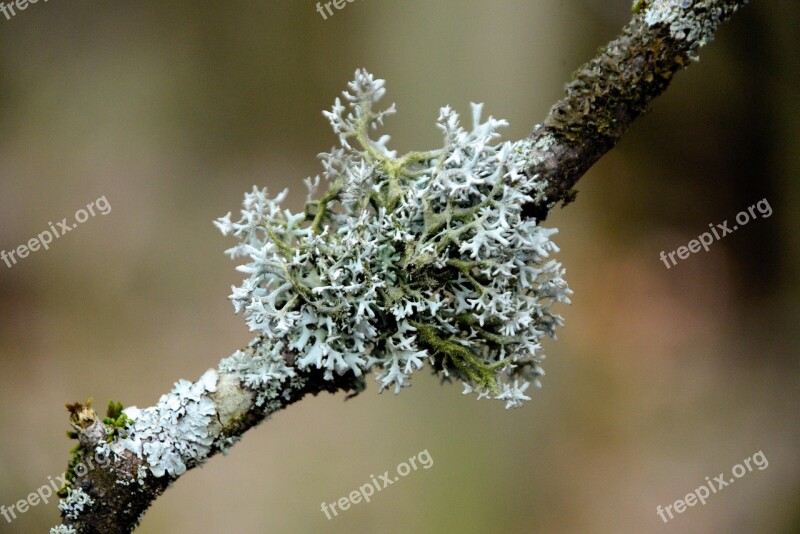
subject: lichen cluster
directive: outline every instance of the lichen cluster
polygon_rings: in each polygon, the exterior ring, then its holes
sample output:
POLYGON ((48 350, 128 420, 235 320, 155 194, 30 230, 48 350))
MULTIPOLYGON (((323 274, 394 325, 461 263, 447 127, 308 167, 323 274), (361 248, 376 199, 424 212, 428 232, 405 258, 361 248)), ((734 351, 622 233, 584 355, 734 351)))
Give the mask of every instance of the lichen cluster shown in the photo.
POLYGON ((288 399, 292 389, 300 389, 305 384, 305 380, 297 374, 293 368, 288 366, 284 356, 268 348, 261 343, 256 342, 251 344, 247 351, 237 351, 231 356, 220 363, 220 372, 233 373, 238 377, 241 385, 255 392, 255 402, 256 406, 265 408, 268 413, 280 409, 288 399))
MULTIPOLYGON (((161 477, 167 474, 176 477, 184 473, 189 466, 201 463, 212 451, 216 435, 213 424, 216 420, 216 406, 210 395, 216 390, 218 375, 214 369, 208 371, 196 382, 181 380, 175 384, 171 392, 162 396, 156 406, 139 410, 135 407, 127 408, 124 413, 134 422, 127 427, 127 437, 118 437, 111 445, 111 451, 120 456, 126 448, 138 457, 145 459, 153 476, 161 477)), ((138 475, 140 484, 147 472, 140 468, 138 475)))
MULTIPOLYGON (((401 390, 426 363, 445 380, 456 378, 464 383, 464 392, 504 400, 508 409, 530 399, 524 392, 543 375, 541 341, 563 323, 550 309, 557 302, 570 302, 562 265, 548 257, 559 250, 550 238, 557 230, 544 228, 523 215, 523 206, 543 201, 543 183, 525 173, 532 142, 498 143, 498 129, 507 123, 491 118, 481 122, 481 105, 473 105, 472 129, 461 128, 458 115, 448 107, 442 108, 437 124, 445 136, 443 149, 399 155, 387 148, 388 135, 375 140, 368 136, 395 108, 374 109, 385 92, 383 81, 359 70, 349 88, 326 115, 340 139, 340 146, 322 155, 324 173, 307 181, 310 196, 301 214, 280 207, 287 191, 273 198, 256 188, 245 196, 240 219, 233 223, 229 214, 215 222, 223 233, 237 236, 241 242, 227 252, 234 258, 248 258, 238 269, 248 276, 230 295, 236 312, 244 312, 249 328, 258 334, 244 351, 238 351, 193 383, 182 379, 153 407, 140 409, 111 402, 101 423, 89 403, 69 405, 75 440, 90 429, 97 434, 95 453, 114 460, 132 454, 146 462, 116 484, 144 484, 147 476, 176 478, 217 451, 225 452, 237 439, 236 431, 254 405, 265 416, 282 407, 306 386, 309 371, 320 369, 325 380, 351 373, 358 377, 375 368, 381 389, 401 390), (323 182, 328 186, 318 199, 313 198, 323 182)), ((92 498, 74 484, 77 468, 87 452, 82 440, 74 450, 60 507, 66 519, 74 521, 93 504, 92 498)), ((71 526, 60 525, 50 530, 57 534, 76 532, 71 526)))
MULTIPOLYGON (((304 211, 296 213, 282 207, 286 190, 274 198, 256 188, 245 196, 240 219, 232 222, 229 214, 215 222, 224 234, 234 234, 241 242, 227 252, 234 258, 247 258, 237 269, 249 276, 230 295, 236 312, 244 312, 249 327, 263 341, 253 387, 278 376, 290 377, 282 364, 287 353, 295 353, 297 369, 323 369, 326 380, 350 372, 358 376, 375 367, 381 388, 399 391, 426 362, 445 379, 456 378, 481 397, 495 397, 513 408, 529 398, 524 390, 542 374, 541 338, 552 335, 563 320, 550 309, 555 302, 569 302, 562 266, 548 256, 559 250, 550 239, 557 230, 540 227, 535 220, 522 218, 522 206, 541 199, 543 185, 524 173, 526 150, 522 143, 498 143, 498 129, 507 123, 491 118, 481 122, 481 105, 473 105, 472 129, 461 128, 458 115, 448 107, 442 108, 437 124, 445 136, 443 149, 399 155, 387 148, 388 136, 372 139, 368 132, 380 126, 395 106, 380 111, 375 107, 385 92, 384 81, 358 70, 355 79, 326 115, 340 140, 340 146, 321 156, 324 173, 306 181, 310 195, 304 211), (322 183, 328 188, 314 201, 322 183)), ((243 353, 235 364, 249 366, 243 353)))
POLYGON ((59 504, 59 509, 66 518, 74 520, 83 512, 94 504, 93 499, 80 488, 77 488, 68 490, 68 494, 66 499, 62 499, 59 504))

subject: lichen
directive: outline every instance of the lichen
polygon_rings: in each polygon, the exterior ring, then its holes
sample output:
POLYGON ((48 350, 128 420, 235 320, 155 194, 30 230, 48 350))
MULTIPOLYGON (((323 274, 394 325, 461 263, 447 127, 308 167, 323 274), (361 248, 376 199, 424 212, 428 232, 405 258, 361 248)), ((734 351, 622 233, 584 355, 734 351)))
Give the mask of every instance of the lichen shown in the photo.
MULTIPOLYGON (((541 375, 541 339, 554 334, 562 319, 550 310, 556 302, 569 302, 562 266, 547 257, 558 250, 550 238, 557 230, 544 228, 522 214, 522 207, 542 197, 544 184, 525 174, 530 146, 521 143, 498 143, 498 129, 508 123, 492 118, 481 121, 482 105, 473 105, 472 128, 463 129, 458 115, 449 107, 442 108, 437 124, 445 136, 443 149, 398 155, 387 147, 388 135, 373 140, 370 135, 396 108, 375 109, 385 92, 383 81, 359 70, 349 88, 326 114, 341 144, 321 156, 324 174, 306 181, 310 193, 303 213, 294 213, 281 207, 286 191, 273 198, 256 188, 245 196, 240 219, 233 222, 229 214, 215 222, 223 233, 237 236, 241 243, 228 251, 232 258, 248 258, 238 269, 248 276, 230 295, 236 312, 244 312, 248 327, 258 335, 249 349, 224 361, 220 371, 236 373, 268 411, 279 406, 278 392, 286 392, 296 372, 320 368, 326 381, 350 373, 358 377, 374 368, 381 388, 399 392, 426 363, 444 378, 456 377, 483 397, 496 397, 512 407, 527 399, 523 388, 541 375), (316 195, 322 183, 327 183, 327 191, 316 195), (287 354, 293 354, 293 365, 286 365, 287 354)), ((539 142, 544 150, 555 141, 545 138, 539 142)))
POLYGON ((657 25, 668 25, 671 36, 675 39, 687 41, 697 48, 704 46, 712 40, 716 30, 722 22, 739 8, 735 5, 730 5, 724 2, 709 0, 651 0, 644 11, 644 21, 651 27, 657 25))
POLYGON ((62 524, 58 525, 50 529, 49 534, 77 534, 77 532, 74 528, 70 526, 66 526, 62 524))
POLYGON ((219 421, 222 427, 223 434, 231 434, 237 425, 243 420, 253 404, 253 395, 246 391, 240 384, 240 380, 238 376, 229 373, 220 368, 221 373, 216 392, 211 395, 214 400, 217 408, 217 413, 219 421))
POLYGON ((282 384, 295 376, 295 370, 288 366, 284 357, 273 349, 267 348, 261 341, 255 340, 247 352, 238 351, 220 363, 220 371, 226 373, 236 373, 240 378, 241 384, 256 392, 255 406, 262 407, 269 400, 278 398, 284 389, 282 384))
POLYGON ((75 488, 69 490, 66 498, 61 500, 58 506, 63 515, 68 519, 72 520, 76 520, 82 513, 90 508, 94 504, 94 500, 80 488, 75 488))
MULTIPOLYGON (((170 476, 177 477, 184 473, 189 466, 202 463, 211 451, 215 439, 214 424, 217 420, 215 404, 210 396, 216 389, 218 374, 214 369, 207 371, 195 384, 183 379, 177 382, 171 392, 162 396, 156 406, 140 410, 133 407, 124 411, 133 422, 127 428, 128 437, 116 439, 111 445, 111 450, 119 455, 126 449, 146 460, 150 472, 156 477, 170 476)), ((137 474, 140 484, 147 473, 141 467, 137 474)))

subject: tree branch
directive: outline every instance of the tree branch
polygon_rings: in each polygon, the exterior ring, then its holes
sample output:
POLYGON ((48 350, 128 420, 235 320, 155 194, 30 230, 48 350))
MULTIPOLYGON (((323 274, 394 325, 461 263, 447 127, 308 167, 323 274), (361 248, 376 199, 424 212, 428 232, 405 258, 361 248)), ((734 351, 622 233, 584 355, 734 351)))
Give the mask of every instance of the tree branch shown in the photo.
MULTIPOLYGON (((68 494, 61 504, 63 523, 50 532, 119 534, 132 532, 149 505, 186 471, 200 465, 219 452, 226 452, 245 432, 278 411, 310 394, 341 391, 357 393, 364 389, 363 377, 352 374, 325 376, 322 370, 301 370, 296 364, 297 354, 287 353, 282 359, 271 356, 265 341, 257 339, 244 351, 239 351, 195 382, 181 381, 153 407, 119 414, 112 408, 104 420, 88 405, 70 405, 73 434, 79 443, 69 470, 68 494), (107 458, 89 470, 84 467, 93 456, 107 458)), ((744 4, 747 0, 638 0, 634 15, 620 36, 607 45, 598 56, 580 68, 566 87, 566 96, 553 106, 544 122, 536 127, 527 142, 528 151, 526 172, 546 184, 544 198, 526 206, 526 214, 542 221, 555 204, 572 200, 575 183, 604 154, 616 144, 633 121, 667 88, 674 74, 695 59, 698 49, 711 40, 719 25, 744 4)))
MULTIPOLYGON (((179 456, 171 459, 184 463, 175 465, 164 455, 135 453, 136 445, 121 437, 108 446, 109 426, 88 404, 70 406, 71 422, 79 441, 78 452, 85 469, 71 469, 74 479, 70 493, 85 494, 93 500, 72 518, 67 515, 76 508, 62 506, 63 525, 73 528, 77 533, 119 534, 131 532, 152 502, 186 471, 200 465, 219 452, 225 453, 246 431, 267 419, 274 413, 309 395, 342 391, 356 394, 364 389, 363 377, 357 377, 350 373, 326 381, 321 370, 302 371, 295 368, 294 356, 287 354, 285 366, 257 387, 254 375, 263 369, 236 364, 248 358, 258 358, 264 342, 256 339, 248 348, 221 362, 219 371, 210 370, 199 380, 189 385, 188 381, 180 381, 171 393, 163 396, 157 406, 139 411, 139 419, 152 426, 155 419, 169 422, 161 427, 161 440, 179 450, 179 456), (191 418, 203 404, 208 404, 208 415, 197 420, 191 418), (140 413, 148 411, 151 417, 142 418, 140 413), (161 477, 152 474, 160 469, 164 470, 161 477), (96 468, 90 462, 93 457, 96 468)), ((138 431, 147 430, 139 425, 133 425, 138 431)))
POLYGON ((651 0, 638 2, 632 19, 617 38, 604 47, 599 55, 578 69, 566 87, 566 96, 552 107, 543 123, 536 126, 530 137, 529 174, 546 183, 545 200, 528 206, 527 215, 543 221, 553 206, 559 202, 566 204, 574 199, 575 193, 572 188, 594 163, 615 146, 636 118, 646 111, 651 102, 667 89, 675 73, 697 60, 698 50, 712 40, 718 27, 749 0, 651 0))

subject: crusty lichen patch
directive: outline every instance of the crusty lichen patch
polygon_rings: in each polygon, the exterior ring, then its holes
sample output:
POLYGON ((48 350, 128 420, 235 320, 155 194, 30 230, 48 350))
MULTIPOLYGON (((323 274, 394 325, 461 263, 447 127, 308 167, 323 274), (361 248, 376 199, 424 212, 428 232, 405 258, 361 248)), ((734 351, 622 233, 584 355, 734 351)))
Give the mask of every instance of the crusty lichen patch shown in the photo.
POLYGON ((699 48, 712 40, 716 30, 722 22, 738 9, 738 4, 716 0, 651 0, 644 11, 644 19, 648 26, 665 25, 669 27, 670 34, 674 39, 685 40, 699 48))
POLYGON ((253 405, 254 394, 250 391, 245 390, 240 386, 239 381, 233 374, 222 374, 217 385, 217 391, 211 395, 217 406, 217 415, 222 428, 222 432, 226 434, 231 432, 236 425, 245 418, 246 415, 253 405))
POLYGON ((116 440, 112 445, 112 450, 118 454, 125 450, 132 452, 138 457, 146 459, 150 472, 156 477, 161 477, 167 474, 173 477, 179 476, 185 472, 189 466, 202 463, 211 452, 216 436, 213 432, 213 423, 217 421, 215 404, 209 395, 217 390, 218 373, 211 368, 195 383, 180 379, 169 394, 163 395, 156 406, 140 410, 134 407, 126 410, 125 414, 134 421, 128 428, 128 437, 116 440))

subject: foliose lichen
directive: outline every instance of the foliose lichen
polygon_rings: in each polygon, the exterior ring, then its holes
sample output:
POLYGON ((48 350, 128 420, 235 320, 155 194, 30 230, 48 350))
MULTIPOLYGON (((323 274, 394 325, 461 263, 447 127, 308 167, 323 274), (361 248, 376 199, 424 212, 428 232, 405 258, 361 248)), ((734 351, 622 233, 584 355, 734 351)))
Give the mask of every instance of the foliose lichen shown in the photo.
POLYGON ((54 527, 49 530, 49 534, 77 534, 77 531, 73 527, 60 524, 54 527))
POLYGON ((524 174, 526 148, 510 142, 498 143, 498 129, 508 123, 491 118, 481 121, 481 105, 473 104, 472 129, 461 128, 458 115, 449 107, 442 108, 437 124, 445 136, 443 149, 399 155, 387 148, 388 136, 373 139, 369 136, 396 108, 375 109, 385 92, 383 81, 360 69, 348 89, 326 114, 341 144, 322 156, 323 174, 307 181, 309 195, 304 212, 295 213, 280 206, 288 193, 284 191, 274 198, 256 188, 245 196, 240 218, 233 222, 229 214, 215 222, 223 234, 234 234, 241 242, 228 251, 231 257, 248 259, 237 269, 248 276, 230 297, 236 312, 244 312, 249 329, 258 334, 259 350, 252 354, 236 353, 223 367, 241 374, 259 393, 258 403, 268 403, 278 390, 262 386, 292 380, 293 370, 285 364, 286 354, 293 354, 296 369, 322 369, 326 380, 349 372, 359 376, 374 368, 381 388, 399 392, 426 362, 445 379, 456 378, 481 397, 494 397, 514 408, 530 398, 523 392, 543 374, 541 339, 554 336, 563 319, 550 311, 554 303, 570 301, 561 265, 548 257, 559 250, 550 238, 558 230, 539 227, 534 219, 522 217, 522 206, 542 194, 543 184, 524 174), (322 182, 328 189, 314 200, 322 182))
POLYGON ((288 391, 284 385, 296 376, 295 370, 287 365, 285 358, 274 350, 268 350, 262 342, 252 343, 248 351, 237 351, 230 357, 223 360, 220 364, 220 372, 227 373, 236 373, 242 385, 247 387, 256 392, 255 405, 261 407, 270 401, 277 400, 282 393, 288 391))
MULTIPOLYGON (((182 475, 189 466, 202 463, 211 451, 215 438, 216 407, 209 393, 216 391, 218 373, 211 368, 195 384, 184 379, 177 382, 171 392, 162 396, 156 406, 140 410, 135 407, 128 408, 123 413, 133 421, 126 429, 126 437, 119 437, 109 446, 114 453, 121 454, 127 449, 146 461, 150 471, 155 477, 169 476, 176 477, 182 475)), ((140 485, 148 473, 143 469, 139 469, 137 475, 140 485)))
POLYGON ((58 505, 59 509, 66 518, 73 520, 77 519, 79 515, 89 508, 94 504, 94 500, 80 488, 76 488, 72 489, 69 489, 66 499, 62 499, 58 505))

